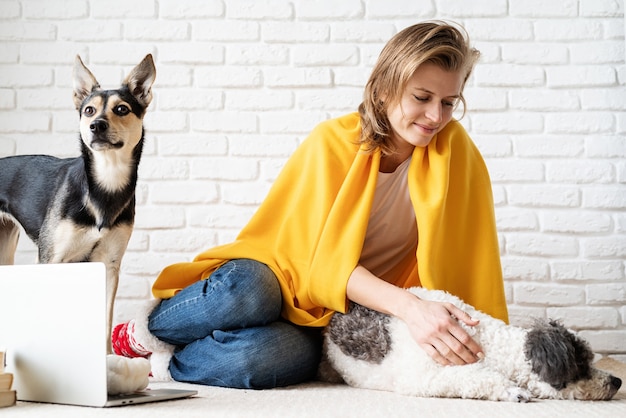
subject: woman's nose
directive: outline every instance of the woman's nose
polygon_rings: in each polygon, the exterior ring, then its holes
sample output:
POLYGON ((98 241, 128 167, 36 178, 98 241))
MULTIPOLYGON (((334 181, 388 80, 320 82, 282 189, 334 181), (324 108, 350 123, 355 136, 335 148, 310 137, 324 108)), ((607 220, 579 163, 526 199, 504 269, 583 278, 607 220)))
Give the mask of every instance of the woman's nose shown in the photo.
POLYGON ((426 117, 430 120, 434 122, 439 123, 442 121, 442 112, 443 114, 442 103, 432 102, 428 108, 426 112, 426 117))

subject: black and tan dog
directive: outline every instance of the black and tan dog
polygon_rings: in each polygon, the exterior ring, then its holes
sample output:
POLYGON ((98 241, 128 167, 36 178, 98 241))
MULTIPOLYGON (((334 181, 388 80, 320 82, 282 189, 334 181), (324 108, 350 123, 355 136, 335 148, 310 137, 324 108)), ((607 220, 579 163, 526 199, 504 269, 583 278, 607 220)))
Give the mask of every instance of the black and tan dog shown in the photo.
POLYGON ((151 89, 156 73, 152 55, 147 55, 129 74, 118 90, 104 90, 77 55, 73 72, 73 99, 80 118, 80 141, 81 157, 61 159, 46 155, 13 156, 0 159, 0 264, 13 264, 19 233, 18 222, 37 245, 39 263, 102 262, 106 265, 107 287, 108 328, 110 332, 113 312, 113 303, 118 284, 120 264, 132 232, 135 212, 135 189, 144 136, 143 118, 152 99, 151 89))

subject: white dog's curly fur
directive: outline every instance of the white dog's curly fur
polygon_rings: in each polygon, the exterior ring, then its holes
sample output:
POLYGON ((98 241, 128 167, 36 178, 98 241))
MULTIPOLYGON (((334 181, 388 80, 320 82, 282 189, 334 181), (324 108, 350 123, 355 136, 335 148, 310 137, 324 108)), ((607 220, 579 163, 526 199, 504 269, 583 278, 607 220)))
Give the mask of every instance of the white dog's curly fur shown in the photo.
POLYGON ((538 321, 529 329, 512 326, 479 311, 454 296, 442 291, 434 291, 416 287, 408 290, 422 299, 452 303, 480 322, 475 328, 464 327, 484 351, 485 357, 476 363, 462 366, 441 366, 422 350, 411 336, 407 327, 401 320, 351 303, 350 311, 346 314, 335 314, 329 325, 324 331, 324 358, 320 367, 320 379, 336 381, 338 377, 351 386, 395 392, 412 396, 484 399, 499 401, 526 402, 533 398, 553 399, 604 400, 612 398, 621 385, 621 379, 592 367, 593 353, 587 343, 555 321, 538 321))

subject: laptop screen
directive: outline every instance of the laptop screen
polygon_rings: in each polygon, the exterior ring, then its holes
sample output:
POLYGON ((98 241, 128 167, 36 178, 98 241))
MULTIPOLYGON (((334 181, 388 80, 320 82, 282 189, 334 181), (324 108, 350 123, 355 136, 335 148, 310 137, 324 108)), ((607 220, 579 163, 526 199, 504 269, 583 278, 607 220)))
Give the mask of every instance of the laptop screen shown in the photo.
POLYGON ((104 263, 69 263, 65 264, 49 264, 0 266, 0 343, 7 351, 7 364, 6 371, 14 374, 14 387, 17 391, 18 400, 94 406, 103 406, 107 401, 106 378, 106 280, 104 263))

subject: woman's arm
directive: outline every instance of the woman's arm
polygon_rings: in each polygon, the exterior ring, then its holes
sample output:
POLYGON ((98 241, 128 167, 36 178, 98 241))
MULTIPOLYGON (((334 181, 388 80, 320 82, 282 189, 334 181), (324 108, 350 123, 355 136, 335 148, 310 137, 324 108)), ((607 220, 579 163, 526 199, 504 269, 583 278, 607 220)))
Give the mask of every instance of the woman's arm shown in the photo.
POLYGON ((385 281, 375 276, 364 267, 360 265, 355 268, 348 281, 347 288, 347 296, 351 301, 383 313, 395 316, 403 320, 409 328, 411 334, 423 350, 439 363, 443 365, 461 365, 475 362, 483 356, 482 349, 467 333, 459 324, 459 320, 470 326, 478 325, 478 321, 473 319, 466 313, 450 303, 443 303, 423 300, 409 292, 385 281))

